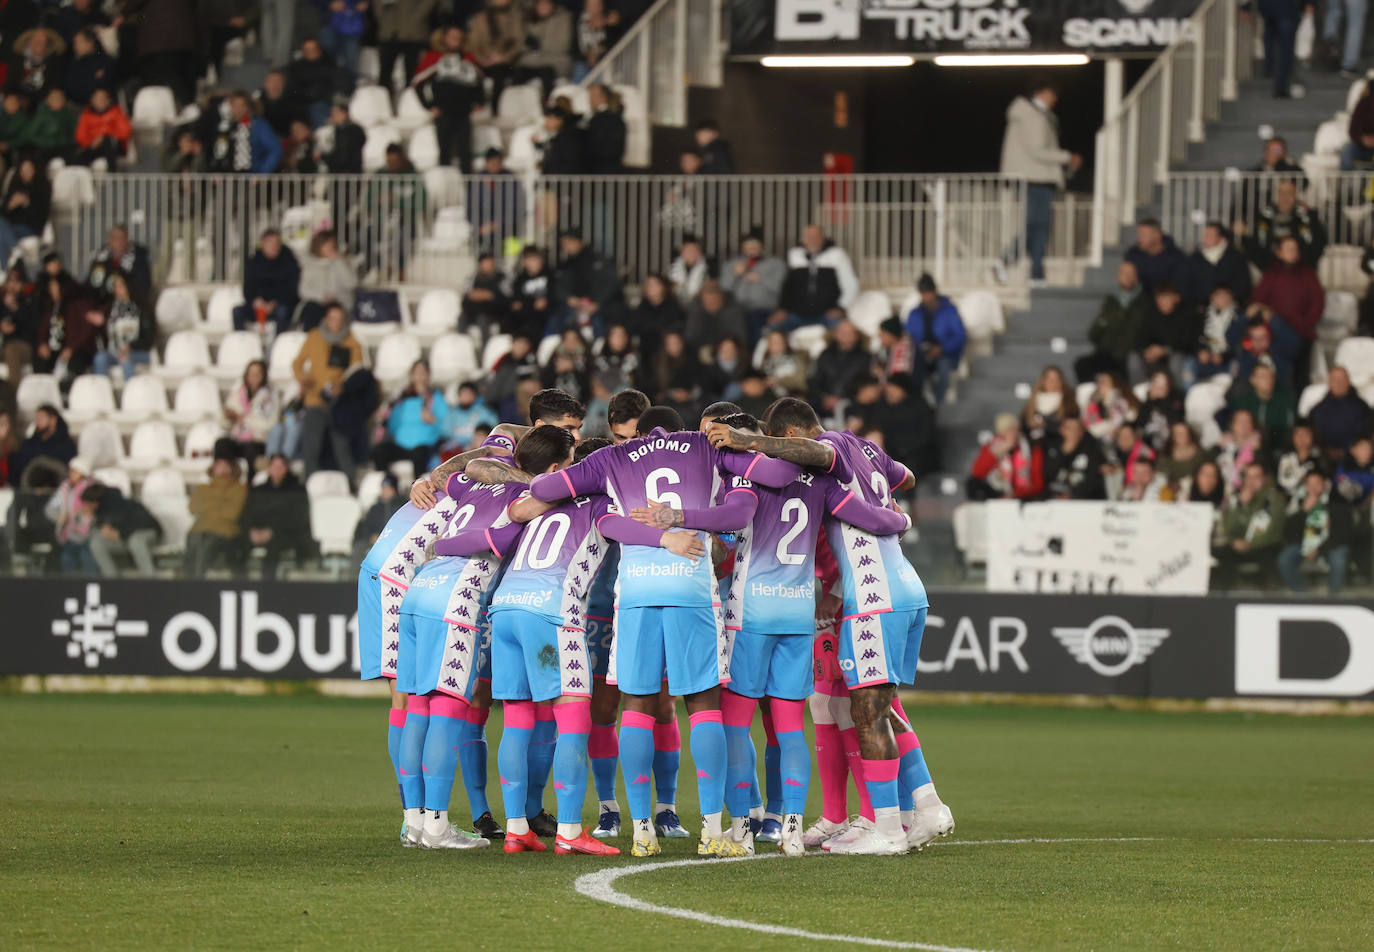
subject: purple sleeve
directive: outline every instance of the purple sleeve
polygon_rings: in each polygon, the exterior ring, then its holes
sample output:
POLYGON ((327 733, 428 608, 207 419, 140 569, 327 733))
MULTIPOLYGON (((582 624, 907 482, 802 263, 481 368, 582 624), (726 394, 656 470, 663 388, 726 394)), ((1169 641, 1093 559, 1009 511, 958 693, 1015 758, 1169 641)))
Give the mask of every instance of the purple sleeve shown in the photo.
POLYGON ((462 481, 465 477, 462 471, 451 475, 445 483, 444 493, 451 497, 461 490, 462 485, 462 481), (455 488, 455 481, 458 482, 455 488))
POLYGON ((468 529, 446 538, 437 540, 435 544, 436 555, 449 556, 469 556, 490 550, 500 557, 504 557, 518 539, 524 528, 524 523, 508 523, 498 528, 468 529))
POLYGON ((739 475, 770 488, 782 488, 793 482, 802 471, 802 467, 784 460, 774 459, 758 453, 742 453, 729 451, 720 452, 719 466, 734 475, 739 475))
POLYGON ((895 460, 880 447, 870 441, 861 439, 866 445, 872 448, 879 468, 888 482, 890 488, 895 489, 905 481, 910 472, 906 466, 895 460))
POLYGON ((684 526, 691 529, 703 530, 717 533, 737 531, 747 525, 753 517, 758 502, 757 495, 751 488, 739 487, 729 491, 720 504, 704 509, 683 510, 684 526))
POLYGON ((831 465, 827 473, 832 476, 840 483, 846 485, 854 478, 854 474, 845 454, 841 450, 840 446, 836 440, 829 438, 830 433, 823 433, 816 440, 832 448, 832 460, 831 465))
POLYGON ((602 461, 598 460, 600 450, 581 462, 555 472, 536 476, 530 486, 530 491, 534 498, 547 502, 554 502, 582 495, 599 493, 604 490, 605 479, 602 461))
POLYGON ((659 547, 663 531, 643 524, 614 512, 608 512, 599 518, 596 523, 598 529, 605 538, 622 543, 655 547, 659 547))
POLYGON ((900 534, 910 527, 909 519, 893 510, 868 503, 860 496, 846 489, 834 480, 829 480, 826 489, 825 504, 828 515, 876 535, 884 536, 900 534))

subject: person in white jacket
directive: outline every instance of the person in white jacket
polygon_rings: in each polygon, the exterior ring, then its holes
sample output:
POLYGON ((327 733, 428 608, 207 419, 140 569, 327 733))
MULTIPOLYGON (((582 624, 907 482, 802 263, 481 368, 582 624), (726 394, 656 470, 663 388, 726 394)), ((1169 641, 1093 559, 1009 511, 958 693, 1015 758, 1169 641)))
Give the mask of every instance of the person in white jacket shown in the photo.
MULTIPOLYGON (((1049 84, 1042 84, 1028 97, 1017 97, 1006 110, 1007 123, 1002 144, 1000 170, 1003 176, 1023 178, 1026 182, 1026 251, 1030 258, 1032 287, 1044 285, 1043 259, 1050 237, 1052 200, 1065 181, 1065 168, 1074 173, 1082 166, 1082 156, 1060 148, 1057 119, 1053 113, 1058 100, 1057 88, 1049 84)), ((1006 283, 1006 266, 1020 258, 1019 239, 994 267, 999 283, 1006 283)))

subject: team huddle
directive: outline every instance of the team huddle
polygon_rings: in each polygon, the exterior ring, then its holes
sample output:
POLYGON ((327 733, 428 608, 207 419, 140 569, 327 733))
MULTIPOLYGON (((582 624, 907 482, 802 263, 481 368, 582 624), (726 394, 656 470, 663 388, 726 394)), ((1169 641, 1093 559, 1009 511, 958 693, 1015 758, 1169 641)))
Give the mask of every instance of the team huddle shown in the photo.
POLYGON ((685 700, 701 815, 700 856, 739 857, 770 841, 791 857, 818 846, 835 853, 891 855, 917 850, 954 828, 953 815, 936 793, 918 740, 895 692, 914 678, 928 604, 924 587, 898 544, 911 523, 890 495, 915 483, 911 473, 873 444, 845 432, 825 432, 809 403, 783 397, 759 421, 728 402, 707 408, 699 431, 686 431, 678 413, 628 389, 610 400, 610 439, 579 439, 586 408, 565 393, 545 389, 530 400, 530 428, 503 424, 479 447, 445 462, 412 488, 411 501, 392 517, 359 570, 358 628, 363 679, 391 678, 388 745, 403 805, 402 845, 427 848, 480 849, 501 838, 505 852, 544 852, 551 836, 555 852, 616 856, 623 823, 616 774, 623 776, 634 857, 660 853, 660 838, 689 837, 675 809, 681 747, 675 698, 685 700), (495 821, 488 798, 485 724, 494 699, 504 708, 497 762, 504 828, 495 821), (823 796, 822 816, 805 829, 803 818, 813 768, 803 713, 809 703, 815 728, 814 750, 823 796), (460 773, 474 821, 471 833, 449 822, 451 790, 460 773), (600 822, 588 831, 581 820, 589 782, 596 788, 600 822), (760 711, 766 740, 762 786, 751 729, 760 711), (850 774, 860 795, 860 814, 850 818, 847 797, 850 774), (545 786, 553 778, 557 817, 544 810, 545 786))

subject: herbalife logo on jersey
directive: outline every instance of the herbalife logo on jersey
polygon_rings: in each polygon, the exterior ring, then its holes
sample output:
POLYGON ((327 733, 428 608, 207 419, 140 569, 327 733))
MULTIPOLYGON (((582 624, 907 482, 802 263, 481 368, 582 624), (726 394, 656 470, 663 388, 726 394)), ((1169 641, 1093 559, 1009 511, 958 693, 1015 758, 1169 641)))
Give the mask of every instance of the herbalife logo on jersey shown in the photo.
POLYGON ((74 598, 65 599, 63 609, 68 618, 53 620, 50 630, 54 636, 71 639, 67 645, 67 655, 71 658, 83 657, 86 668, 96 669, 102 659, 114 659, 117 655, 117 639, 123 637, 147 637, 149 624, 145 621, 119 620, 119 607, 115 604, 102 602, 100 583, 88 583, 85 588, 84 602, 74 598))
POLYGON ((1085 628, 1055 628, 1051 630, 1055 637, 1075 659, 1105 677, 1119 676, 1134 666, 1142 663, 1170 636, 1168 629, 1137 629, 1119 616, 1103 616, 1085 628))

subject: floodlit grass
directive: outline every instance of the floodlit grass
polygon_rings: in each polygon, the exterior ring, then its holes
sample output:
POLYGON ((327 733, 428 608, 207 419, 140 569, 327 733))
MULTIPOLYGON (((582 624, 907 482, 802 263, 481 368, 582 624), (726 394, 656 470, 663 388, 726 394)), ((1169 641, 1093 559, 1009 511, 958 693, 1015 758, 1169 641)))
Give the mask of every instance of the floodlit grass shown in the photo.
MULTIPOLYGON (((397 843, 400 810, 385 753, 385 713, 380 702, 306 697, 0 696, 0 948, 394 948, 418 941, 432 947, 559 949, 662 948, 789 949, 838 946, 736 930, 613 907, 578 895, 571 886, 579 874, 617 864, 642 868, 652 861, 404 850, 397 843)), ((1257 838, 1332 840, 1374 837, 1374 721, 1245 715, 1181 715, 1031 708, 910 706, 941 792, 958 818, 957 840, 1156 836, 1153 841, 962 845, 952 841, 900 858, 837 857, 720 864, 620 879, 615 888, 649 902, 817 932, 985 949, 1374 949, 1374 843, 1262 843, 1257 838)), ((679 809, 689 829, 696 825, 694 773, 685 757, 679 809)), ((664 859, 694 856, 694 841, 667 841, 664 859)), ((454 813, 467 817, 459 783, 454 813)), ((499 718, 489 728, 494 758, 499 718)))

